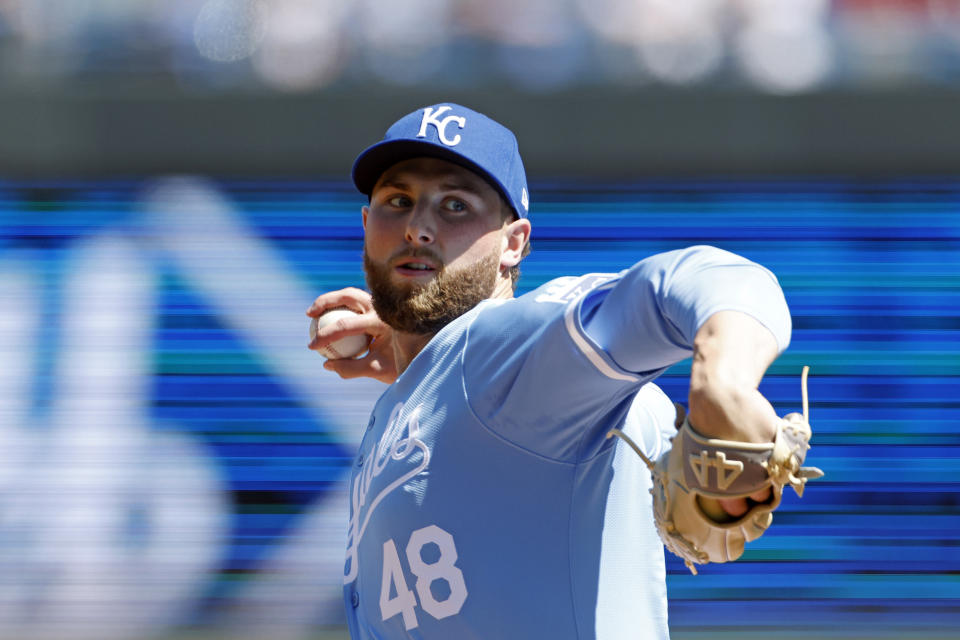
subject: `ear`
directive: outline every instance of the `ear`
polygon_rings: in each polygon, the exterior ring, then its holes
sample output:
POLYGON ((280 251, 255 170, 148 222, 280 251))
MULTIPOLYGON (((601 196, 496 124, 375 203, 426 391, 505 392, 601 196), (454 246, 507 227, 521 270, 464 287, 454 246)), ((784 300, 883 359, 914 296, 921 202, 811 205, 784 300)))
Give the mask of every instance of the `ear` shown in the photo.
POLYGON ((367 222, 367 218, 369 211, 369 207, 367 206, 363 206, 362 209, 362 225, 365 232, 367 222))
POLYGON ((509 223, 505 226, 503 231, 500 263, 502 267, 510 268, 517 265, 521 261, 523 248, 526 244, 530 237, 531 227, 530 221, 524 218, 520 218, 509 223))

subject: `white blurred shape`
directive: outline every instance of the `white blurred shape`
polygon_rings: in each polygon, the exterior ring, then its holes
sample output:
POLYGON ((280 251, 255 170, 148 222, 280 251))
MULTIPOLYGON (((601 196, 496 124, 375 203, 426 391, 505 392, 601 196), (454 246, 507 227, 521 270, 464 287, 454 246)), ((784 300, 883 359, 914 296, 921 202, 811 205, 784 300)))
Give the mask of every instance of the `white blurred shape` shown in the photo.
MULTIPOLYGON (((146 414, 150 403, 155 285, 152 270, 135 246, 121 237, 102 236, 81 242, 69 262, 59 307, 62 312, 62 338, 53 385, 53 400, 49 429, 34 431, 33 446, 15 478, 0 495, 0 576, 0 638, 119 640, 154 637, 186 617, 217 567, 228 529, 226 497, 219 477, 202 450, 181 434, 152 431, 146 414)), ((36 306, 29 297, 22 302, 25 310, 36 306)))
MULTIPOLYGON (((321 367, 322 359, 306 348, 308 320, 304 310, 319 292, 308 290, 268 244, 249 228, 214 184, 199 178, 176 177, 158 180, 144 196, 142 203, 150 234, 178 268, 178 272, 258 354, 264 363, 322 423, 335 428, 338 442, 351 449, 362 436, 371 409, 384 388, 382 383, 367 379, 346 382, 321 367)), ((312 508, 291 534, 289 541, 269 556, 262 578, 239 589, 227 607, 223 618, 237 638, 303 638, 315 631, 314 624, 342 618, 342 578, 348 509, 344 490, 331 491, 319 506, 312 508)))
POLYGON ((24 40, 31 44, 53 48, 69 46, 86 25, 92 11, 93 0, 78 0, 67 2, 60 0, 25 0, 17 4, 20 30, 24 40))
POLYGON ((13 619, 28 599, 24 583, 29 565, 22 552, 22 546, 30 534, 30 527, 19 519, 16 508, 21 502, 25 508, 31 499, 19 495, 24 489, 23 480, 40 452, 36 444, 38 439, 28 425, 37 370, 38 341, 49 334, 49 326, 45 332, 40 302, 41 280, 28 272, 29 261, 12 259, 8 256, 0 265, 0 461, 0 542, 0 569, 5 577, 0 580, 0 637, 4 636, 2 619, 13 619), (20 581, 9 580, 8 574, 22 576, 20 581))
POLYGON ((833 64, 832 46, 825 31, 817 25, 758 24, 747 27, 738 36, 737 51, 741 65, 750 79, 763 89, 777 93, 792 93, 810 89, 821 83, 831 72, 833 64))
POLYGON ((691 0, 679 3, 668 0, 642 0, 641 5, 641 16, 636 34, 636 46, 639 56, 654 76, 663 81, 676 84, 687 84, 697 81, 716 69, 723 56, 723 45, 717 25, 719 21, 717 0, 691 0))
POLYGON ((142 412, 152 365, 148 356, 152 327, 153 302, 152 298, 153 276, 135 257, 133 250, 125 241, 111 237, 100 237, 80 247, 68 279, 62 307, 62 346, 58 360, 58 384, 56 390, 58 418, 65 422, 79 414, 93 418, 88 428, 93 429, 100 419, 110 423, 121 415, 125 420, 142 412))
POLYGON ((810 89, 821 83, 833 69, 834 48, 825 27, 830 7, 828 0, 798 0, 788 3, 777 3, 766 0, 743 0, 740 5, 744 15, 744 26, 736 36, 735 53, 741 67, 749 78, 760 87, 773 93, 792 93, 810 89))
POLYGON ((264 39, 253 60, 255 70, 268 83, 280 89, 299 90, 315 88, 327 84, 337 77, 344 62, 345 53, 342 43, 342 36, 348 4, 342 0, 276 0, 271 7, 270 18, 264 39))
POLYGON ((579 12, 588 26, 605 38, 611 41, 623 44, 635 44, 642 20, 643 6, 643 0, 575 0, 579 12))
POLYGON ((204 57, 217 62, 234 62, 248 57, 256 51, 265 34, 268 10, 268 4, 263 0, 208 0, 201 9, 194 24, 194 39, 197 49, 204 57))
POLYGON ((388 49, 392 46, 422 46, 439 43, 448 39, 450 22, 450 0, 362 0, 359 5, 359 18, 362 38, 366 44, 383 49, 388 49))
POLYGON ((371 70, 384 81, 394 84, 409 85, 425 80, 442 70, 449 57, 448 45, 452 36, 450 0, 362 0, 359 5, 359 17, 361 48, 371 70))
POLYGON ((779 23, 785 25, 800 23, 820 23, 828 17, 830 6, 830 0, 792 0, 788 2, 779 2, 772 0, 737 0, 737 6, 744 15, 745 19, 752 22, 761 21, 768 23, 779 23))
MULTIPOLYGON (((33 387, 37 371, 36 358, 40 336, 49 337, 50 328, 41 315, 39 294, 41 290, 39 279, 30 275, 27 270, 28 261, 8 260, 0 262, 0 440, 0 459, 9 461, 7 443, 13 444, 12 439, 16 439, 30 412, 33 387)), ((0 488, 11 469, 10 465, 0 464, 0 488)))
POLYGON ((245 224, 214 185, 199 178, 181 177, 158 180, 144 196, 143 203, 148 230, 177 266, 180 274, 204 297, 230 326, 255 349, 265 365, 293 391, 296 398, 313 411, 317 420, 336 429, 339 441, 349 447, 358 443, 374 403, 384 389, 382 383, 368 379, 346 382, 322 367, 322 358, 306 348, 309 320, 304 311, 319 293, 306 288, 267 243, 245 224))
POLYGON ((527 47, 553 47, 561 45, 569 39, 575 27, 573 12, 569 0, 489 0, 483 3, 469 3, 464 9, 465 21, 472 31, 494 38, 505 44, 527 47))
POLYGON ((497 41, 496 59, 504 75, 515 84, 527 90, 541 91, 559 88, 572 82, 583 67, 584 57, 584 43, 574 22, 574 12, 569 0, 528 0, 522 3, 511 0, 495 0, 491 3, 479 5, 468 20, 472 28, 497 41))

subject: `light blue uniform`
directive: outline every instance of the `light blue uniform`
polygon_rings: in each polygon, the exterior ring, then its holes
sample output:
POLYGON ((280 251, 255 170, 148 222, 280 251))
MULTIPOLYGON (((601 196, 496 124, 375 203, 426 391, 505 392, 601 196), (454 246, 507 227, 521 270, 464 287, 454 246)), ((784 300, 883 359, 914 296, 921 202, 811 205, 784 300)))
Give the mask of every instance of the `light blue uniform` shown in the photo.
POLYGON ((555 280, 517 299, 485 301, 440 331, 378 400, 357 454, 351 480, 351 515, 343 586, 347 616, 353 639, 435 638, 440 640, 668 638, 664 557, 652 520, 649 470, 619 439, 605 439, 610 428, 624 428, 653 459, 665 452, 673 431, 674 407, 652 381, 669 366, 691 355, 695 332, 710 315, 723 309, 746 312, 772 331, 782 352, 790 340, 790 317, 780 287, 770 271, 733 254, 706 246, 652 256, 620 274, 594 274, 555 280))

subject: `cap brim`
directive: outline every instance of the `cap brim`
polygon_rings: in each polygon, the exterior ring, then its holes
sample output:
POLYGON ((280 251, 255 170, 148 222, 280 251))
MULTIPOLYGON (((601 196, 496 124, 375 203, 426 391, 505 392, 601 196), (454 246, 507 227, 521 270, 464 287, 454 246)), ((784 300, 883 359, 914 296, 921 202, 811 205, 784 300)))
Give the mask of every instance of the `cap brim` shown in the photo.
POLYGON ((505 188, 485 170, 465 157, 446 148, 426 141, 418 141, 403 139, 384 141, 373 145, 358 156, 354 163, 352 174, 353 181, 358 190, 365 195, 370 196, 376 183, 384 172, 394 165, 405 160, 418 157, 430 157, 445 160, 463 167, 482 177, 489 184, 509 203, 511 200, 505 188))

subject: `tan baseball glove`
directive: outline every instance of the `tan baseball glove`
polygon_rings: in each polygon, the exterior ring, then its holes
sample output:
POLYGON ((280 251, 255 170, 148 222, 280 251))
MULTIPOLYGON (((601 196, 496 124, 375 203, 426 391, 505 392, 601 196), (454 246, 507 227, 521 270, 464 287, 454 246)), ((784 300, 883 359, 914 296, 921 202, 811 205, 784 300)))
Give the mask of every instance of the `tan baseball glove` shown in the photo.
POLYGON ((809 424, 806 385, 808 367, 804 367, 802 375, 803 414, 791 413, 780 420, 774 441, 770 443, 750 443, 707 438, 696 432, 686 419, 672 441, 674 446, 653 464, 626 435, 614 428, 607 436, 620 436, 643 458, 653 475, 653 510, 658 532, 666 547, 681 558, 693 574, 697 573, 695 564, 733 561, 741 556, 745 543, 761 536, 772 523, 772 513, 780 504, 784 485, 790 485, 800 497, 808 479, 821 477, 824 473, 816 467, 802 467, 812 434, 809 424), (745 498, 767 487, 771 496, 761 504, 748 500, 749 510, 738 518, 728 517, 715 502, 723 498, 745 498))

